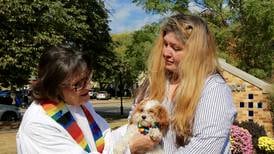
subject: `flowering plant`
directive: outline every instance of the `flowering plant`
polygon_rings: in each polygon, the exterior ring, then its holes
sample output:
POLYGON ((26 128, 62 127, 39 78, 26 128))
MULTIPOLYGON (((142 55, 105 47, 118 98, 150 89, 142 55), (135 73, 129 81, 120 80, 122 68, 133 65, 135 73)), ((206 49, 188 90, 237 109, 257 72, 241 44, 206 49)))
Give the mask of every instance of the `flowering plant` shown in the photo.
POLYGON ((235 153, 252 154, 253 152, 252 137, 250 133, 245 129, 235 125, 233 125, 231 129, 231 134, 230 138, 231 146, 231 152, 235 154, 235 153))
POLYGON ((274 153, 274 141, 273 139, 266 136, 263 136, 259 138, 258 141, 258 145, 260 149, 267 152, 268 153, 274 153))

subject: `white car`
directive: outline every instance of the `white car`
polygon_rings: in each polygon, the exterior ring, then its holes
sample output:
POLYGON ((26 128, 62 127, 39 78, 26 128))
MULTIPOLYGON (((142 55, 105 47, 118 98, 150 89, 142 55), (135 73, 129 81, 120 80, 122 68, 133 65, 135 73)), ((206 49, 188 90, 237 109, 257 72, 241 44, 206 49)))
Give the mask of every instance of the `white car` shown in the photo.
POLYGON ((106 100, 111 99, 111 97, 109 93, 106 92, 108 91, 99 91, 98 93, 97 91, 96 98, 98 100, 106 100))
POLYGON ((89 91, 90 100, 91 99, 95 99, 97 94, 97 93, 93 91, 89 91))
POLYGON ((13 105, 0 104, 0 120, 3 121, 12 121, 19 120, 21 118, 21 114, 19 108, 13 105))

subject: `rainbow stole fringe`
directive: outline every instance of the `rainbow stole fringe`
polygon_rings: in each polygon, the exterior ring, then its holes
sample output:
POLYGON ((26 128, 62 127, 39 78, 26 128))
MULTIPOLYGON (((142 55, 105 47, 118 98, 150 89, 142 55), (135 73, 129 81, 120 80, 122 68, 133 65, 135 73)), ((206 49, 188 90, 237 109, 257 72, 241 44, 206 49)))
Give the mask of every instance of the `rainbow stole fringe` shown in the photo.
MULTIPOLYGON (((65 102, 61 102, 57 103, 52 101, 46 101, 41 104, 43 108, 50 117, 68 131, 68 132, 77 143, 87 152, 91 152, 86 140, 85 139, 81 129, 80 128, 64 103, 65 102)), ((89 122, 90 127, 96 144, 97 150, 98 152, 102 153, 102 152, 104 148, 104 142, 101 131, 89 112, 83 105, 82 108, 89 122)))

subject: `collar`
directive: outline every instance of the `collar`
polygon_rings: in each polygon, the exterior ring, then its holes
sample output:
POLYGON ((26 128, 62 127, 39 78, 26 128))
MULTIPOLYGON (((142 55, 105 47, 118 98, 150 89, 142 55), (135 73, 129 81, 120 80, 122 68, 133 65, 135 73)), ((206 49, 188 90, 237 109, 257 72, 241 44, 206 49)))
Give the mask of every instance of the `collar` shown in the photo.
POLYGON ((140 133, 145 135, 148 134, 150 128, 160 128, 160 126, 158 122, 153 122, 152 125, 148 126, 145 126, 141 125, 140 121, 138 124, 138 129, 140 133))

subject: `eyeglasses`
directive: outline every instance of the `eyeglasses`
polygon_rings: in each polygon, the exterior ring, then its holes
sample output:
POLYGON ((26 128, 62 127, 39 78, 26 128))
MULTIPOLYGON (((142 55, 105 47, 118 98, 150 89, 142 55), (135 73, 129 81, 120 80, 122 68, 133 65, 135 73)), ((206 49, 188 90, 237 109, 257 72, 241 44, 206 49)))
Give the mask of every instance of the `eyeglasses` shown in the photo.
POLYGON ((91 76, 86 76, 88 77, 83 78, 74 84, 65 84, 65 83, 60 85, 63 87, 67 87, 72 89, 76 92, 77 92, 87 87, 88 83, 89 85, 90 83, 91 76))

